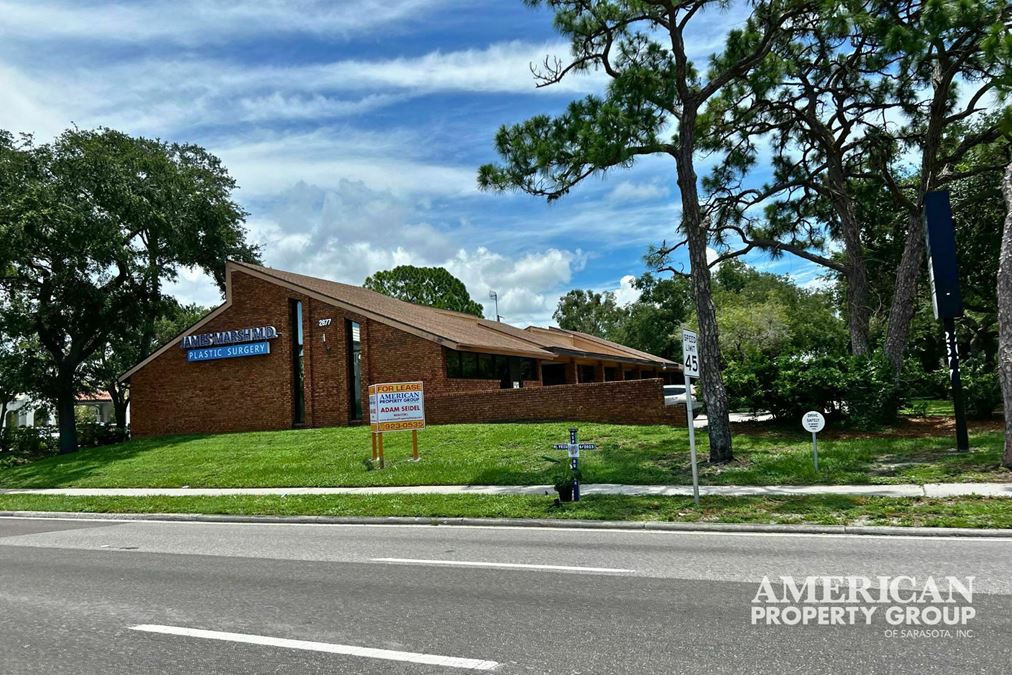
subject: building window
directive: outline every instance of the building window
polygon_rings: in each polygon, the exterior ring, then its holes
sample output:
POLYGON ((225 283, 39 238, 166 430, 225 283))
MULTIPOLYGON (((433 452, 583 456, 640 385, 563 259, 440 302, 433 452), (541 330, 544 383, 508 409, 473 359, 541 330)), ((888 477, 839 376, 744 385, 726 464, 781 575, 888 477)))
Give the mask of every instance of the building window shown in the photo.
POLYGON ((596 382, 596 366, 590 365, 579 365, 579 380, 581 383, 596 382))
POLYGON ((468 379, 499 380, 503 388, 512 388, 514 382, 538 379, 538 365, 536 360, 519 357, 469 352, 462 352, 446 348, 444 352, 446 361, 446 374, 449 379, 468 379))
POLYGON ((363 420, 363 412, 361 382, 361 338, 360 325, 356 322, 348 320, 346 324, 346 332, 347 336, 349 361, 348 370, 350 374, 349 383, 350 388, 349 395, 351 420, 363 420))
POLYGON ((542 365, 542 381, 545 386, 553 386, 566 384, 566 366, 563 364, 552 364, 546 363, 542 365))
POLYGON ((305 423, 305 404, 304 387, 305 381, 304 362, 303 310, 301 301, 295 300, 290 300, 290 324, 292 361, 293 421, 293 425, 301 425, 305 423))

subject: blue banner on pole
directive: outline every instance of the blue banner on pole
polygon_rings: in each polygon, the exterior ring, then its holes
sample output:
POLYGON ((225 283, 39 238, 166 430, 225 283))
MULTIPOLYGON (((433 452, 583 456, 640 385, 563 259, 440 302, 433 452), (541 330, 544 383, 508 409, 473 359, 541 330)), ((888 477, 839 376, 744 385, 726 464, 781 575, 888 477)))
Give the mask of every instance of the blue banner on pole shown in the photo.
POLYGON ((266 341, 259 342, 193 349, 187 351, 187 362, 199 362, 213 360, 263 355, 270 354, 270 343, 266 341))

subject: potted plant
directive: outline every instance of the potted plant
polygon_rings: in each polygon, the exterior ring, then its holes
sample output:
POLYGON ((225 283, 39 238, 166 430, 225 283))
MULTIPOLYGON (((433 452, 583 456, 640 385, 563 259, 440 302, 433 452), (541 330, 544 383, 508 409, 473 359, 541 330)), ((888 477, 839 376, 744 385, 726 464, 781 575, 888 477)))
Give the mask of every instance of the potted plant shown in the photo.
POLYGON ((562 460, 545 456, 544 458, 556 465, 556 469, 553 475, 553 480, 554 488, 559 495, 559 501, 564 502, 569 502, 573 501, 573 497, 574 485, 580 477, 578 470, 573 470, 568 460, 562 460))

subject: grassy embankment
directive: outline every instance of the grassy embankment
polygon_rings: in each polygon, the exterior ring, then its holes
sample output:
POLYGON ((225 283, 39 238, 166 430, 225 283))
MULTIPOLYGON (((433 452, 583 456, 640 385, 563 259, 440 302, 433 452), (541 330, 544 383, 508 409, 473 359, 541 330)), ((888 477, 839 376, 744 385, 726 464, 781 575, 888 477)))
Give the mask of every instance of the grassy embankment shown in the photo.
MULTIPOLYGON (((367 429, 340 428, 141 440, 0 468, 0 488, 51 487, 241 487, 421 485, 432 484, 550 484, 553 467, 543 456, 562 456, 550 446, 565 439, 568 424, 464 425, 432 427, 421 434, 422 461, 409 462, 409 435, 387 436, 387 469, 372 467, 367 429)), ((0 510, 290 515, 540 518, 707 522, 853 524, 958 527, 1012 527, 1012 500, 973 498, 947 499, 908 499, 825 496, 797 497, 707 497, 699 510, 687 498, 596 496, 558 507, 551 496, 381 495, 192 497, 80 497, 0 494, 0 510)), ((877 433, 824 432, 820 444, 820 473, 811 467, 809 437, 797 430, 766 425, 737 425, 734 463, 701 467, 702 483, 718 485, 889 483, 1012 480, 1012 474, 999 466, 1002 436, 997 425, 975 425, 972 436, 974 451, 966 455, 951 454, 951 423, 943 418, 923 418, 877 433)), ((583 424, 580 438, 598 443, 601 450, 583 455, 585 483, 685 484, 690 482, 686 431, 681 429, 583 424)), ((706 434, 698 434, 701 457, 706 458, 706 434)))
MULTIPOLYGON (((386 434, 387 467, 381 471, 370 464, 369 430, 361 427, 142 439, 0 468, 0 487, 234 487, 355 486, 462 484, 533 485, 551 483, 553 466, 544 456, 564 457, 550 446, 567 438, 567 424, 520 424, 516 425, 454 425, 431 427, 420 434, 421 462, 411 462, 409 434, 386 434)), ((972 427, 973 453, 952 454, 953 440, 945 418, 924 418, 879 433, 825 432, 820 435, 820 472, 812 468, 810 438, 800 429, 755 425, 735 425, 735 462, 722 465, 707 465, 707 434, 699 433, 702 484, 718 485, 883 484, 938 482, 1012 481, 1012 473, 999 466, 1003 436, 997 424, 972 427)), ((600 450, 584 453, 581 461, 584 483, 687 484, 691 482, 687 436, 685 429, 580 424, 581 440, 596 442, 600 450)))

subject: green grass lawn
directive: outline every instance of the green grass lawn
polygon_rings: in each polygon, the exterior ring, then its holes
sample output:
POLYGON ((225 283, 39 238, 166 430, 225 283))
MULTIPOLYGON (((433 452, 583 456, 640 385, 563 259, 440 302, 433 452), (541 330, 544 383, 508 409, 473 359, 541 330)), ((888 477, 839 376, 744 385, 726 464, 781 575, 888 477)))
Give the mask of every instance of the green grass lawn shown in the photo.
MULTIPOLYGON (((567 440, 567 423, 460 425, 433 426, 420 433, 421 462, 410 462, 410 434, 386 434, 386 469, 372 467, 369 429, 360 427, 142 439, 0 468, 0 487, 237 487, 362 486, 446 484, 549 484, 554 466, 543 456, 565 456, 551 445, 567 440)), ((970 438, 975 451, 964 455, 951 454, 952 434, 939 427, 918 427, 908 424, 883 433, 823 433, 820 442, 820 473, 812 469, 810 437, 799 429, 736 424, 734 444, 736 461, 723 465, 707 465, 707 436, 700 432, 701 483, 707 484, 863 484, 989 481, 1012 481, 1012 473, 999 467, 1003 433, 976 426, 970 438)), ((584 483, 681 484, 691 483, 687 434, 684 428, 579 424, 581 440, 598 443, 599 451, 586 452, 581 460, 584 483)))
POLYGON ((556 505, 550 496, 400 495, 366 496, 333 495, 321 496, 140 497, 69 497, 45 495, 0 495, 0 510, 124 513, 191 513, 245 515, 400 516, 426 517, 527 518, 645 521, 852 525, 883 525, 941 527, 1012 528, 1012 500, 996 498, 927 499, 871 497, 849 497, 828 495, 797 497, 704 497, 700 508, 693 507, 691 498, 663 497, 589 496, 577 503, 556 505))
POLYGON ((935 416, 952 417, 954 414, 953 404, 951 400, 939 399, 913 399, 901 410, 901 414, 913 416, 927 416, 931 417, 935 416))

